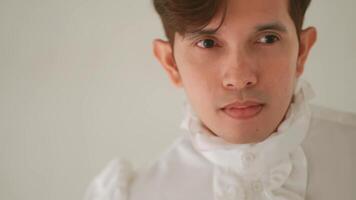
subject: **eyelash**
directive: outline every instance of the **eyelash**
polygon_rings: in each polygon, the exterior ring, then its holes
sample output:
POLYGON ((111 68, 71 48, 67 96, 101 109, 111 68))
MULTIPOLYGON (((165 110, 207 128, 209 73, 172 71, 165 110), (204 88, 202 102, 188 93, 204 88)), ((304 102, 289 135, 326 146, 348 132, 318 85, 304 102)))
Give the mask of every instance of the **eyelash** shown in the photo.
POLYGON ((204 38, 206 39, 201 39, 196 42, 195 41, 195 45, 199 47, 199 48, 206 49, 211 49, 209 48, 205 48, 201 47, 198 45, 199 43, 207 40, 211 40, 214 41, 215 44, 214 45, 215 48, 217 46, 216 42, 217 43, 215 39, 209 38, 204 38))
POLYGON ((258 42, 256 43, 260 43, 258 41, 262 38, 266 37, 267 36, 271 36, 275 37, 275 38, 274 42, 270 44, 271 43, 261 43, 267 45, 271 45, 281 40, 280 36, 278 34, 274 33, 266 33, 256 41, 258 42))
POLYGON ((214 39, 210 38, 204 38, 206 39, 197 40, 199 41, 194 44, 200 48, 205 49, 212 49, 210 48, 204 48, 199 46, 199 43, 203 42, 207 40, 211 40, 214 41, 215 45, 214 43, 214 47, 217 46, 216 42, 217 43, 214 39))
MULTIPOLYGON (((259 39, 255 42, 258 44, 268 45, 266 46, 268 46, 273 44, 281 40, 280 36, 278 34, 274 33, 265 33, 262 37, 258 38, 259 39), (271 36, 275 37, 275 39, 273 43, 267 43, 259 42, 259 40, 267 36, 271 36)), ((198 45, 199 43, 204 41, 206 40, 210 40, 214 41, 215 45, 213 46, 216 47, 217 45, 215 39, 209 38, 204 38, 206 39, 201 39, 196 42, 195 41, 195 45, 199 47, 199 48, 206 49, 211 49, 209 48, 205 48, 201 47, 198 45)), ((211 48, 213 48, 212 46, 211 48)))

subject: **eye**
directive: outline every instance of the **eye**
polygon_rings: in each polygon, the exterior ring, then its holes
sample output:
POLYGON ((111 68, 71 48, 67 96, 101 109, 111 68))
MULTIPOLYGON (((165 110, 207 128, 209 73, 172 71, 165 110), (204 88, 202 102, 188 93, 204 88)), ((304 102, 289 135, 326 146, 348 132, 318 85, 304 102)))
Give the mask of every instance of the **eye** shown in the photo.
POLYGON ((200 40, 197 44, 197 46, 198 46, 205 49, 206 48, 214 48, 212 47, 216 46, 216 42, 212 39, 202 39, 204 40, 200 40))
POLYGON ((260 43, 267 44, 272 44, 280 40, 279 37, 273 34, 270 34, 266 35, 262 36, 264 37, 258 38, 260 39, 256 42, 260 43))

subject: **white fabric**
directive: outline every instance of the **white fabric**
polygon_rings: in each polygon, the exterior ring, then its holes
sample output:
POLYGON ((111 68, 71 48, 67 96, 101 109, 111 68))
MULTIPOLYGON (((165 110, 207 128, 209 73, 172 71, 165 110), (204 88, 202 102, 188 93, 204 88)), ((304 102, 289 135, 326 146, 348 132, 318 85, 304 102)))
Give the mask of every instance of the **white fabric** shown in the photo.
POLYGON ((186 115, 181 125, 185 133, 174 142, 168 150, 162 154, 160 158, 142 170, 133 172, 127 163, 117 159, 113 160, 92 182, 86 192, 85 200, 213 200, 228 199, 241 200, 245 199, 252 200, 298 200, 302 199, 311 200, 317 199, 330 200, 340 199, 347 200, 356 199, 356 156, 356 148, 354 144, 356 140, 356 115, 332 110, 317 106, 310 107, 308 102, 314 95, 312 88, 306 81, 300 80, 296 88, 293 102, 290 106, 285 119, 278 128, 271 136, 261 143, 242 145, 230 144, 208 132, 201 124, 190 107, 186 104, 186 115))
POLYGON ((133 173, 131 164, 127 161, 122 159, 112 159, 108 164, 102 171, 100 174, 98 174, 88 187, 85 193, 84 199, 91 200, 116 200, 127 199, 128 197, 129 183, 130 183, 133 177, 133 173))
POLYGON ((294 99, 289 108, 285 119, 278 128, 279 129, 263 142, 256 144, 250 144, 240 145, 227 143, 219 137, 215 136, 206 129, 198 118, 194 113, 190 105, 186 102, 186 118, 180 126, 187 130, 194 146, 199 151, 209 160, 217 166, 214 173, 214 183, 215 199, 243 199, 247 198, 252 199, 283 199, 294 200, 304 199, 307 179, 306 159, 303 150, 300 146, 308 130, 311 117, 311 112, 307 102, 314 97, 314 92, 310 86, 306 81, 299 80, 294 95, 294 99), (229 179, 233 179, 233 183, 228 183, 235 186, 227 192, 224 182, 229 179), (287 182, 291 184, 293 188, 282 188, 287 182), (294 169, 292 174, 292 168, 294 169))

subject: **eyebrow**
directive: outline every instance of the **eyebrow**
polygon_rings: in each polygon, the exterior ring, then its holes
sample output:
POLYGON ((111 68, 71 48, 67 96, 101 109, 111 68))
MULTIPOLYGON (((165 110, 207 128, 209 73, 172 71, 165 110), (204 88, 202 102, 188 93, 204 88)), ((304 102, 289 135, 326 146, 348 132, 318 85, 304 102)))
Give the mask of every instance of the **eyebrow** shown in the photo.
POLYGON ((265 24, 259 25, 258 24, 255 28, 256 32, 259 32, 267 30, 274 30, 285 33, 287 32, 287 30, 286 26, 279 22, 274 22, 265 24))
POLYGON ((202 35, 212 35, 216 34, 217 30, 215 29, 203 29, 205 30, 200 30, 196 32, 191 33, 187 33, 184 38, 189 39, 187 40, 192 40, 202 35))
MULTIPOLYGON (((270 23, 262 24, 255 26, 254 30, 256 31, 254 32, 260 32, 268 30, 273 30, 278 31, 284 33, 288 32, 286 26, 279 22, 272 22, 270 23)), ((217 29, 204 29, 199 31, 191 33, 187 33, 185 37, 186 38, 191 40, 203 35, 215 35, 217 31, 217 29)))

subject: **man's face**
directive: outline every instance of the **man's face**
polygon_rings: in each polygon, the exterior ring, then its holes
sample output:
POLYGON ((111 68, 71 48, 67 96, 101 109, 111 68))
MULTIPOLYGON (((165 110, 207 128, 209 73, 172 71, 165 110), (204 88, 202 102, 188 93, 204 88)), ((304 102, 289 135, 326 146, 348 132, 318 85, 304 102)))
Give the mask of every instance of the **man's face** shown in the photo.
MULTIPOLYGON (((283 119, 291 102, 297 78, 303 73, 304 57, 311 45, 299 48, 295 26, 288 12, 288 0, 271 0, 267 1, 255 0, 229 0, 225 21, 217 32, 213 34, 209 32, 182 36, 176 33, 174 43, 173 58, 176 69, 175 75, 170 71, 170 76, 175 76, 175 83, 180 84, 184 87, 188 99, 194 110, 204 125, 216 135, 232 143, 254 143, 264 140, 276 129, 283 119), (232 103, 238 103, 231 107, 225 107, 232 103), (249 102, 258 105, 249 107, 249 102)), ((204 30, 215 29, 220 23, 222 11, 212 21, 204 30)))

